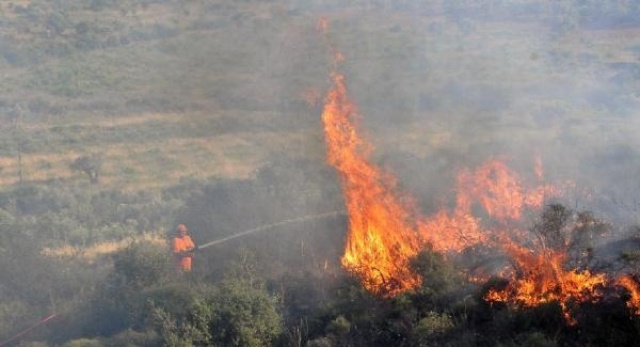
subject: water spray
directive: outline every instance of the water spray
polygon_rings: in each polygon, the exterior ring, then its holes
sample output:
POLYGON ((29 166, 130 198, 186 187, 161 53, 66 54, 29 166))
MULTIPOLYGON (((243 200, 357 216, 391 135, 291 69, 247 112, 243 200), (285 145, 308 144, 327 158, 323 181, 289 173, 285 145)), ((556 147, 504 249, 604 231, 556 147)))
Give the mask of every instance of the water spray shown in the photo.
POLYGON ((216 240, 211 241, 206 243, 199 246, 198 249, 202 249, 222 243, 237 238, 253 233, 270 229, 280 226, 293 223, 297 223, 334 216, 346 215, 345 211, 335 211, 321 214, 313 215, 290 219, 274 223, 264 225, 251 229, 229 236, 216 240))

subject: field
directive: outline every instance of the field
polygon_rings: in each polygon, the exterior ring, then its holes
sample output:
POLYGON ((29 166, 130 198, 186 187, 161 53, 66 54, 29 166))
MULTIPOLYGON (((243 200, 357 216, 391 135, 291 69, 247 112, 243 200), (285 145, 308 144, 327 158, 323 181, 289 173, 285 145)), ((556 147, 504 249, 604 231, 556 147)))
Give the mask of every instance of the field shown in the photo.
POLYGON ((380 159, 405 155, 427 161, 445 151, 453 160, 476 161, 496 154, 522 158, 541 156, 556 176, 579 176, 586 161, 624 146, 635 148, 638 138, 628 130, 639 125, 634 113, 637 102, 635 73, 639 42, 636 28, 568 30, 560 36, 546 23, 524 16, 515 20, 450 20, 444 8, 434 4, 414 13, 398 10, 387 16, 385 9, 356 5, 332 8, 326 15, 332 19, 330 41, 325 43, 313 25, 324 13, 315 9, 283 4, 218 4, 166 2, 96 2, 93 7, 70 1, 59 8, 43 2, 5 4, 4 41, 16 43, 3 51, 4 63, 0 64, 3 118, 0 153, 1 184, 6 190, 18 184, 63 180, 69 184, 82 184, 87 177, 70 165, 81 156, 101 156, 100 188, 121 188, 130 191, 165 188, 187 178, 247 177, 278 155, 324 160, 318 104, 323 99, 330 70, 330 45, 340 48, 347 58, 343 68, 380 159))
MULTIPOLYGON (((248 177, 275 154, 285 152, 287 147, 302 149, 311 145, 321 151, 314 115, 304 102, 304 94, 326 77, 318 73, 311 82, 309 71, 321 71, 326 64, 316 67, 305 67, 301 76, 293 78, 294 71, 276 56, 282 45, 290 44, 306 33, 285 33, 283 28, 271 28, 265 32, 260 31, 262 25, 273 26, 270 22, 280 8, 276 6, 234 6, 218 15, 216 10, 206 11, 175 3, 131 7, 135 13, 123 13, 108 8, 98 11, 85 9, 79 4, 65 12, 65 27, 52 34, 47 26, 31 28, 26 33, 7 30, 11 40, 19 40, 21 51, 14 53, 26 59, 2 64, 3 119, 0 156, 3 188, 18 184, 63 180, 71 184, 82 181, 84 174, 69 168, 74 159, 83 156, 100 155, 105 163, 101 173, 101 184, 104 189, 116 187, 134 191, 167 187, 185 178, 248 177), (211 13, 206 17, 184 14, 191 11, 211 13), (81 46, 84 39, 92 41, 88 47, 81 46), (111 33, 109 37, 100 36, 103 31, 111 33)), ((16 4, 6 11, 14 28, 25 19, 21 11, 34 12, 48 4, 16 4)), ((293 52, 297 59, 308 52, 293 52)), ((13 52, 6 51, 5 61, 13 52)), ((311 26, 306 34, 314 34, 311 26)))

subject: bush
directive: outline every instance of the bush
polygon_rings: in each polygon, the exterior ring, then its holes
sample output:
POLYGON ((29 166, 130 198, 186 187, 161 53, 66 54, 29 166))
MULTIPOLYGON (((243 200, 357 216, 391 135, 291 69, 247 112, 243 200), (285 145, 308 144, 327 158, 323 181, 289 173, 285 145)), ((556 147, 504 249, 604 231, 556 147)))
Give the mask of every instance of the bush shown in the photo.
POLYGON ((160 329, 164 344, 168 346, 190 346, 194 345, 221 346, 267 346, 272 344, 281 332, 281 318, 276 308, 276 299, 267 292, 262 285, 255 286, 239 281, 231 281, 223 284, 220 291, 202 300, 197 301, 185 318, 176 317, 161 309, 156 310, 156 316, 160 324, 160 329))
POLYGON ((120 284, 126 286, 134 288, 142 288, 152 286, 160 283, 167 279, 172 272, 172 267, 171 258, 167 249, 163 247, 147 242, 137 242, 132 244, 122 251, 114 255, 114 262, 115 274, 119 280, 120 284))
POLYGON ((139 332, 129 329, 116 335, 104 341, 104 347, 127 347, 150 346, 158 346, 160 343, 159 339, 159 335, 153 331, 139 332))

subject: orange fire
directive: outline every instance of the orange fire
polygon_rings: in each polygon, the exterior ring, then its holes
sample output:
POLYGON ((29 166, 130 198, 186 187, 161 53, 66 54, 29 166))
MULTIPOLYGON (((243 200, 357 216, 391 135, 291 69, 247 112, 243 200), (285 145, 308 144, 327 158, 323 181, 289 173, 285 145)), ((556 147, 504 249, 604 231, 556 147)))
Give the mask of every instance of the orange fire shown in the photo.
MULTIPOLYGON (((327 148, 327 160, 339 173, 349 215, 349 231, 344 255, 342 259, 343 265, 362 279, 365 287, 373 291, 392 295, 417 286, 420 282, 418 277, 410 271, 408 262, 428 242, 436 251, 459 252, 472 245, 487 241, 486 234, 479 225, 480 219, 471 213, 473 203, 476 199, 491 217, 519 219, 523 206, 541 205, 541 200, 533 194, 525 194, 516 175, 502 161, 493 160, 480 167, 474 174, 462 172, 457 180, 458 188, 457 205, 452 213, 443 209, 430 218, 420 217, 406 201, 411 200, 396 191, 396 181, 392 175, 381 170, 368 159, 372 148, 360 135, 357 124, 359 117, 356 106, 349 98, 343 75, 335 71, 332 75, 332 86, 325 101, 322 117, 327 148)), ((333 51, 333 70, 345 59, 339 51, 333 51)), ((328 28, 326 18, 318 21, 318 28, 326 35, 328 28)))
POLYGON ((516 274, 510 279, 506 287, 501 289, 491 289, 485 296, 485 300, 492 302, 499 302, 512 303, 524 307, 532 307, 555 301, 559 303, 568 322, 574 322, 569 313, 568 305, 571 301, 578 302, 594 302, 600 300, 602 295, 600 289, 605 286, 607 279, 604 274, 593 274, 588 271, 565 270, 566 255, 564 251, 545 249, 535 251, 507 240, 503 242, 505 252, 510 256, 516 274))
POLYGON ((616 284, 625 288, 629 293, 630 297, 628 301, 627 300, 627 305, 632 311, 635 315, 640 315, 640 284, 634 280, 631 276, 627 275, 623 275, 617 279, 616 284))
POLYGON ((395 181, 391 175, 383 172, 370 162, 368 157, 372 147, 358 135, 356 123, 359 116, 355 106, 348 97, 343 74, 333 73, 333 86, 328 95, 322 116, 327 146, 328 162, 336 168, 340 176, 349 216, 349 233, 342 264, 361 278, 366 288, 387 295, 393 295, 420 284, 418 277, 409 270, 409 259, 416 255, 421 246, 408 208, 404 206, 395 190, 395 181))
MULTIPOLYGON (((494 223, 506 225, 510 222, 521 220, 524 208, 541 208, 545 196, 556 195, 556 190, 549 186, 541 186, 530 189, 526 189, 515 172, 506 165, 503 160, 494 159, 488 161, 472 172, 466 170, 459 173, 456 184, 457 188, 456 207, 452 214, 443 209, 431 217, 423 220, 420 224, 420 234, 425 241, 433 245, 434 250, 448 252, 459 252, 475 244, 482 243, 491 243, 491 232, 482 228, 480 224, 481 218, 473 215, 473 206, 479 206, 494 223)), ((522 233, 514 229, 510 233, 515 234, 522 233)))
MULTIPOLYGON (((332 86, 325 100, 322 118, 327 149, 327 160, 339 174, 349 218, 349 229, 342 263, 345 268, 360 278, 365 288, 385 296, 392 296, 420 285, 420 278, 410 270, 409 262, 427 243, 436 251, 448 253, 462 251, 473 245, 480 243, 500 249, 511 259, 512 270, 503 272, 509 281, 504 288, 490 290, 484 298, 490 302, 503 302, 527 308, 557 300, 570 322, 569 307, 571 302, 597 301, 602 297, 601 288, 607 284, 607 276, 602 274, 566 269, 568 240, 548 246, 541 238, 526 232, 520 227, 527 210, 539 212, 547 198, 561 195, 562 189, 543 182, 542 160, 536 158, 533 173, 541 184, 530 189, 525 186, 519 176, 500 159, 489 160, 474 170, 464 170, 457 175, 455 206, 444 208, 429 217, 418 214, 412 205, 410 197, 398 191, 395 178, 372 163, 369 157, 373 147, 361 137, 358 124, 360 117, 356 106, 347 93, 344 75, 337 72, 338 65, 345 59, 340 52, 334 51, 333 60, 332 86)), ((640 286, 630 278, 622 277, 615 282, 632 293, 629 305, 640 315, 640 286)), ((329 23, 324 19, 318 22, 318 28, 326 35, 329 23)))

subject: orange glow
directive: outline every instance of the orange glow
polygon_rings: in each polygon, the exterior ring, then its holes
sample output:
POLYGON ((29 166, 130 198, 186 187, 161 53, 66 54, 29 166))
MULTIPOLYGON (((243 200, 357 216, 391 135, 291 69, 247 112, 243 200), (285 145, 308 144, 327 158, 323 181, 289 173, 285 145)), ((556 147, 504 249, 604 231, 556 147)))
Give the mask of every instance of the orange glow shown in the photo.
POLYGON ((332 76, 333 85, 326 100, 322 117, 327 147, 327 160, 339 172, 349 217, 349 232, 342 264, 361 278, 367 289, 387 295, 392 295, 419 285, 419 278, 409 270, 409 259, 417 254, 421 247, 407 207, 402 205, 400 197, 394 192, 395 182, 392 176, 383 172, 370 162, 368 158, 372 147, 359 136, 356 125, 358 115, 355 105, 349 100, 342 75, 335 72, 332 76))
POLYGON ((317 30, 321 31, 322 33, 326 35, 328 31, 329 23, 328 19, 324 17, 320 17, 317 22, 316 25, 317 30))
MULTIPOLYGON (((333 51, 332 83, 324 104, 322 119, 327 150, 327 162, 335 168, 339 175, 349 219, 348 231, 342 265, 359 278, 368 290, 386 296, 393 296, 420 286, 420 278, 410 270, 409 261, 428 244, 436 251, 447 253, 461 252, 471 246, 481 244, 500 250, 510 259, 511 266, 501 270, 501 276, 509 280, 504 288, 489 290, 484 299, 490 302, 502 302, 520 307, 531 307, 555 301, 559 303, 568 322, 572 324, 569 307, 571 303, 594 302, 603 298, 602 290, 608 281, 606 274, 566 268, 569 238, 556 242, 551 248, 545 244, 544 235, 534 235, 525 231, 524 217, 532 212, 539 213, 548 197, 562 195, 562 189, 545 183, 541 159, 537 158, 532 171, 539 184, 532 187, 525 186, 518 174, 499 158, 487 161, 473 170, 461 170, 455 181, 455 205, 441 209, 428 217, 420 215, 411 203, 412 197, 398 191, 395 177, 377 167, 369 158, 373 148, 360 134, 360 116, 355 104, 348 95, 344 75, 337 72, 338 66, 345 58, 340 52, 333 51)), ((615 282, 632 293, 628 305, 640 315, 640 286, 629 277, 622 277, 615 282)), ((321 18, 317 27, 327 34, 328 22, 321 18)), ((485 275, 469 275, 473 282, 486 280, 485 275)))
POLYGON ((524 307, 532 307, 555 301, 559 303, 569 323, 574 322, 570 316, 567 305, 570 301, 581 302, 594 302, 600 299, 602 294, 599 289, 605 286, 607 279, 604 274, 593 274, 587 270, 580 272, 576 270, 564 270, 564 265, 566 258, 566 252, 546 249, 535 251, 509 241, 504 241, 504 250, 510 256, 516 273, 509 281, 506 287, 499 290, 495 289, 490 290, 485 296, 485 300, 492 302, 502 302, 514 304, 524 307))
POLYGON ((305 90, 300 94, 301 98, 305 101, 310 108, 313 108, 319 105, 319 104, 322 100, 322 96, 320 91, 319 90, 310 88, 305 90))
POLYGON ((543 166, 541 157, 538 155, 536 155, 534 167, 534 172, 538 181, 543 181, 544 176, 543 173, 543 166))
POLYGON ((630 297, 627 303, 627 307, 629 307, 635 315, 640 315, 640 284, 634 280, 630 275, 626 275, 618 278, 616 284, 625 288, 629 293, 630 297))
MULTIPOLYGON (((460 174, 458 180, 459 201, 466 205, 470 204, 474 200, 479 201, 487 213, 491 216, 499 220, 512 219, 519 219, 525 202, 524 196, 517 175, 508 168, 503 161, 493 160, 486 163, 476 170, 473 175, 465 171, 460 174)), ((470 209, 470 206, 465 206, 464 209, 470 209)))
POLYGON ((457 209, 452 215, 443 210, 440 211, 431 218, 419 222, 419 232, 423 243, 429 243, 435 251, 442 252, 460 252, 468 247, 486 240, 486 238, 479 226, 479 220, 462 209, 457 209))

